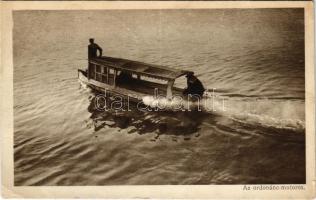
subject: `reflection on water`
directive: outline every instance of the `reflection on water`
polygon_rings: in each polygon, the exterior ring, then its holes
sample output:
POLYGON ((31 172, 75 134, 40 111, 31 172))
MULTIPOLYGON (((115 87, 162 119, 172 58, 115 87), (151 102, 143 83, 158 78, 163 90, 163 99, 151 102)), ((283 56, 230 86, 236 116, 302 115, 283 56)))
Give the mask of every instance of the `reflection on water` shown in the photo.
MULTIPOLYGON (((198 137, 199 126, 200 126, 205 117, 210 117, 210 114, 202 112, 194 112, 182 111, 178 112, 166 111, 146 111, 137 109, 136 103, 130 101, 129 105, 124 104, 125 107, 123 107, 119 110, 115 109, 100 109, 100 107, 104 107, 105 102, 109 108, 113 101, 108 98, 102 105, 96 106, 96 96, 93 96, 90 100, 90 104, 88 110, 91 114, 90 118, 93 120, 94 131, 98 131, 106 126, 111 127, 118 127, 122 129, 129 127, 133 127, 133 129, 129 130, 128 133, 146 134, 147 133, 157 133, 156 139, 161 135, 187 136, 184 139, 190 139, 190 136, 198 137)), ((98 100, 99 105, 101 100, 98 100)))

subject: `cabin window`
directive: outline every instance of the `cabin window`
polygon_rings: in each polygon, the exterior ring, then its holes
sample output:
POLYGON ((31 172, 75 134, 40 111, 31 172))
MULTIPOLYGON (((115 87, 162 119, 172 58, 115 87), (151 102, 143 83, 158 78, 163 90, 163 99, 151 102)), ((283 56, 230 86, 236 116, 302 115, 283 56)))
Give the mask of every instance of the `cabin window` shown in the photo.
POLYGON ((96 73, 96 80, 102 82, 102 74, 98 73, 96 73))
POLYGON ((112 75, 110 78, 109 76, 108 83, 109 85, 113 85, 114 81, 114 79, 112 75))
POLYGON ((102 72, 103 74, 107 74, 107 67, 103 66, 102 67, 102 72))
POLYGON ((167 84, 167 81, 159 79, 149 77, 145 76, 142 76, 141 79, 145 81, 156 83, 161 84, 167 84))
POLYGON ((115 70, 114 69, 110 69, 109 72, 110 74, 114 74, 115 70))
POLYGON ((185 76, 182 76, 176 79, 175 80, 174 87, 177 88, 186 88, 187 86, 187 80, 185 76))
POLYGON ((114 85, 114 78, 115 70, 113 69, 109 69, 108 80, 108 84, 110 85, 114 85))
POLYGON ((104 77, 104 68, 106 68, 106 67, 99 65, 93 65, 94 67, 94 73, 92 77, 94 79, 97 81, 105 83, 107 82, 106 79, 106 77, 104 77))
POLYGON ((137 74, 132 74, 132 78, 137 79, 138 75, 137 77, 137 74))
POLYGON ((103 83, 107 83, 107 76, 106 75, 102 75, 102 81, 103 83))
POLYGON ((101 66, 100 65, 96 65, 96 72, 101 73, 101 66))

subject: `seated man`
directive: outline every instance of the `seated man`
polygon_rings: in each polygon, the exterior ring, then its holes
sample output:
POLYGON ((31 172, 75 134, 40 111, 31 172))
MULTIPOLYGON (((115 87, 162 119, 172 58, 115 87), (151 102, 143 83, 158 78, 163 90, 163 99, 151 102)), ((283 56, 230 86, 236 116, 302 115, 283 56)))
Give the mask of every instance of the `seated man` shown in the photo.
POLYGON ((192 73, 186 75, 187 79, 187 87, 183 92, 184 95, 198 95, 201 99, 205 90, 204 86, 203 85, 199 79, 192 73))

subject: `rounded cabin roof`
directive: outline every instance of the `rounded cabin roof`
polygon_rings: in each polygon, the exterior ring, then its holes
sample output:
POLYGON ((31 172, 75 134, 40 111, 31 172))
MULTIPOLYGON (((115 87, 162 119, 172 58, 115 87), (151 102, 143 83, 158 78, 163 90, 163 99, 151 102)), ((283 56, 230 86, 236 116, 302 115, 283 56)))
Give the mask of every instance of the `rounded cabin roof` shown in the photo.
POLYGON ((145 63, 141 62, 118 58, 111 57, 107 57, 103 56, 104 57, 99 57, 91 59, 88 61, 94 64, 101 65, 115 69, 123 71, 125 71, 137 74, 155 78, 165 80, 173 80, 181 76, 193 73, 192 71, 174 69, 172 68, 158 65, 150 64, 145 63))

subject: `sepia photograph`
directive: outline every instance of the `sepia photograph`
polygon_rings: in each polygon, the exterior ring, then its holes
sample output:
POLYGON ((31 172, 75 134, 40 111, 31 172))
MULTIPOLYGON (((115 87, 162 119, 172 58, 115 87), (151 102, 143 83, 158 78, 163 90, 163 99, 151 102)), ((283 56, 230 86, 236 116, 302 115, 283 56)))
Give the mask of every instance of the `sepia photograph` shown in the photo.
MULTIPOLYGON (((12 10, 13 110, 13 187, 38 186, 165 186, 175 185, 200 186, 242 185, 242 190, 248 190, 243 185, 254 185, 251 190, 275 190, 274 185, 283 191, 306 190, 305 184, 308 184, 307 157, 306 88, 307 65, 306 56, 306 10, 302 7, 272 8, 223 8, 119 9, 79 9, 71 10, 24 9, 12 10)), ((314 105, 314 99, 308 101, 314 105)))

